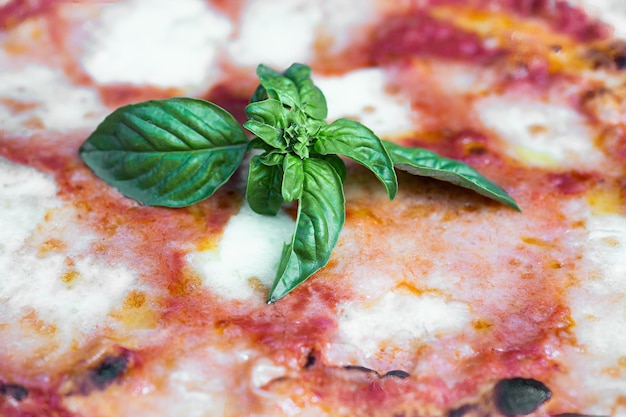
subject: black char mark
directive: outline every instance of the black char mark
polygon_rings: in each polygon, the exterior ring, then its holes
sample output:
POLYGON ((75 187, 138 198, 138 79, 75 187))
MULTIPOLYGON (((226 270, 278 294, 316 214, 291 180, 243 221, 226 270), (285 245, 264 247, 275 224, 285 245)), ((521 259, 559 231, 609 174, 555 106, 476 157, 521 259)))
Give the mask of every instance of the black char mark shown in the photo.
POLYGON ((506 379, 500 380, 494 387, 495 402, 499 410, 508 417, 530 414, 538 408, 552 396, 551 391, 541 382, 536 380, 517 377, 518 378, 506 379))
POLYGON ((401 379, 405 379, 410 377, 410 374, 408 372, 401 370, 393 370, 389 371, 383 375, 375 370, 363 366, 355 365, 348 365, 343 368, 348 370, 374 374, 375 375, 380 378, 395 377, 401 379))
POLYGON ((12 398, 17 401, 21 401, 28 396, 28 390, 24 387, 20 385, 14 384, 0 384, 0 392, 3 396, 12 398))
POLYGON ((304 367, 305 369, 309 369, 314 366, 317 361, 316 351, 313 349, 311 349, 305 359, 304 367))
POLYGON ((614 57, 613 60, 617 68, 621 70, 626 69, 626 56, 622 55, 618 55, 614 57))
POLYGON ((129 363, 128 355, 122 354, 120 355, 114 355, 106 356, 96 368, 89 370, 89 378, 93 384, 94 387, 101 390, 107 387, 126 371, 129 363))
POLYGON ((449 417, 463 417, 477 409, 477 406, 473 404, 467 404, 457 408, 449 411, 448 416, 449 417))
POLYGON ((394 377, 402 379, 410 378, 410 374, 408 372, 401 370, 392 370, 388 372, 382 377, 388 378, 386 377, 394 377))

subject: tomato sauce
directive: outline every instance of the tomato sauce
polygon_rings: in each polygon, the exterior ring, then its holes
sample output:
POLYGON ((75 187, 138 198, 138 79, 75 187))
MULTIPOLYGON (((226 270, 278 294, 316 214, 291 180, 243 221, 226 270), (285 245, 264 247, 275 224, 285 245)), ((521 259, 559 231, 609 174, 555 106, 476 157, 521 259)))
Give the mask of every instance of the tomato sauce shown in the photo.
POLYGON ((37 0, 31 1, 9 0, 8 3, 0 7, 0 30, 7 30, 17 25, 26 19, 40 14, 44 14, 53 8, 57 4, 67 0, 37 0))

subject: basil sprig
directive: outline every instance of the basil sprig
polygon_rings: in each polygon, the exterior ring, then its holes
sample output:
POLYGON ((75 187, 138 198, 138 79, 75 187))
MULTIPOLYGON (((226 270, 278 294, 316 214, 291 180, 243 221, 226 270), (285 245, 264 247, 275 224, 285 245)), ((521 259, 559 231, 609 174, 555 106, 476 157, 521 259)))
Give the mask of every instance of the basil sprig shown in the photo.
POLYGON ((241 164, 247 152, 258 149, 250 159, 246 192, 247 202, 256 213, 275 216, 285 203, 297 201, 296 228, 290 241, 284 244, 276 276, 268 297, 269 304, 279 300, 327 264, 345 221, 345 204, 343 185, 347 171, 342 156, 349 158, 371 170, 385 188, 390 199, 395 197, 398 187, 395 168, 417 175, 428 176, 464 187, 518 210, 516 203, 505 191, 464 163, 442 157, 425 149, 404 147, 381 139, 359 122, 342 118, 327 124, 327 105, 324 95, 311 79, 311 68, 295 63, 282 73, 263 65, 258 65, 257 72, 260 82, 245 110, 248 119, 242 126, 254 135, 250 140, 233 116, 219 106, 200 99, 178 98, 142 102, 119 108, 106 118, 79 148, 80 157, 99 177, 129 197, 150 206, 184 207, 208 198, 229 179, 241 164))

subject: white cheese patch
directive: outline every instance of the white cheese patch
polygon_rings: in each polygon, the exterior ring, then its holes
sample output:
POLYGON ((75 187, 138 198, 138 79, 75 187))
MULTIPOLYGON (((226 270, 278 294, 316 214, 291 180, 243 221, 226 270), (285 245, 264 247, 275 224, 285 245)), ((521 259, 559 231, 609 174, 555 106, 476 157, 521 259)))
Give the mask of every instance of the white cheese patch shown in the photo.
POLYGON ((375 300, 364 303, 358 302, 348 303, 341 308, 338 323, 338 331, 334 339, 334 343, 326 354, 331 361, 341 365, 351 365, 375 366, 377 360, 388 348, 393 350, 387 352, 386 365, 393 366, 394 354, 405 351, 413 351, 419 346, 442 336, 455 333, 467 327, 470 320, 469 306, 464 303, 448 300, 441 296, 430 294, 416 294, 406 291, 391 290, 375 300))
POLYGON ((611 415, 615 410, 614 400, 624 394, 626 377, 624 366, 626 359, 626 269, 626 219, 620 215, 590 215, 590 208, 578 207, 573 215, 580 215, 586 221, 586 239, 576 239, 577 244, 583 242, 585 267, 580 269, 580 284, 569 291, 569 302, 575 324, 573 329, 577 342, 577 346, 564 352, 566 362, 570 367, 567 384, 578 387, 577 396, 584 395, 584 404, 594 404, 590 409, 578 410, 584 414, 597 415, 611 415))
POLYGON ((489 68, 481 67, 465 63, 434 60, 433 61, 421 64, 428 67, 428 77, 436 81, 440 89, 450 94, 460 95, 469 94, 483 94, 488 91, 492 86, 497 77, 489 68))
POLYGON ((585 9, 588 13, 613 27, 615 36, 621 38, 626 38, 626 3, 622 0, 577 0, 585 9))
POLYGON ((401 134, 414 129, 414 115, 411 110, 410 99, 398 93, 392 93, 387 87, 387 80, 385 71, 379 68, 357 70, 337 77, 315 77, 315 83, 324 92, 327 102, 329 111, 328 118, 332 120, 342 117, 358 120, 379 135, 401 134))
POLYGON ((189 88, 206 86, 221 47, 229 37, 232 31, 232 25, 229 19, 208 7, 208 2, 200 0, 179 0, 174 2, 167 0, 133 0, 125 2, 113 3, 106 5, 99 20, 88 27, 90 34, 85 44, 86 49, 80 60, 87 71, 97 82, 104 83, 124 82, 169 87, 189 88))
POLYGON ((568 106, 530 98, 522 98, 519 94, 508 96, 489 96, 477 102, 475 107, 483 124, 498 133, 503 141, 505 150, 510 156, 531 167, 589 168, 595 168, 603 163, 603 157, 600 151, 594 147, 593 140, 595 133, 585 122, 584 117, 568 106))
POLYGON ((56 197, 56 184, 52 178, 31 168, 13 163, 0 156, 0 210, 2 214, 0 218, 0 256, 2 260, 11 253, 15 252, 32 233, 36 228, 38 223, 42 221, 48 209, 58 207, 62 204, 56 197))
POLYGON ((385 11, 383 10, 387 5, 376 0, 360 0, 356 8, 353 0, 334 0, 331 2, 310 2, 322 9, 322 24, 318 30, 318 36, 321 37, 328 51, 339 52, 347 47, 349 48, 351 43, 355 43, 362 39, 366 39, 369 34, 367 30, 367 25, 383 15, 385 11))
POLYGON ((322 14, 317 2, 313 2, 306 0, 250 0, 242 14, 238 32, 235 39, 229 47, 229 51, 234 61, 240 65, 256 67, 260 63, 277 67, 277 69, 286 68, 294 62, 306 62, 310 60, 310 56, 316 36, 316 28, 322 23, 322 14))
POLYGON ((105 317, 117 307, 136 278, 133 273, 121 265, 105 265, 94 259, 78 256, 95 238, 76 225, 76 214, 73 207, 66 204, 56 196, 56 185, 53 179, 30 167, 22 166, 0 159, 0 206, 2 213, 0 220, 0 314, 0 337, 2 349, 21 349, 22 358, 28 358, 31 353, 35 355, 43 348, 59 348, 59 352, 69 349, 75 341, 82 341, 84 335, 89 333, 106 323, 105 317), (55 241, 49 247, 44 243, 55 241))
POLYGON ((74 85, 68 80, 66 75, 60 70, 37 65, 32 65, 25 67, 17 67, 6 70, 0 72, 0 107, 0 132, 5 131, 15 135, 27 135, 37 130, 58 131, 66 132, 75 129, 87 129, 94 128, 101 119, 106 115, 107 111, 102 104, 95 90, 74 85))
POLYGON ((262 216, 252 211, 245 203, 239 213, 231 218, 225 228, 217 249, 191 252, 187 256, 187 262, 202 276, 204 284, 222 296, 229 299, 249 299, 258 294, 254 289, 259 282, 269 289, 275 277, 283 246, 291 237, 295 228, 295 223, 291 217, 282 212, 275 216, 262 216))

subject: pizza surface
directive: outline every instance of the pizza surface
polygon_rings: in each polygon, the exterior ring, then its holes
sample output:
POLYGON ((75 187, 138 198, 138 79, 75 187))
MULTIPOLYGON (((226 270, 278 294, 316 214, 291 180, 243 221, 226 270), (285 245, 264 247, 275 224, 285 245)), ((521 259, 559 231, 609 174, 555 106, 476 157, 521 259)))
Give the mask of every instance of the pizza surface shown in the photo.
POLYGON ((3 0, 0 11, 0 416, 138 416, 626 416, 626 34, 626 6, 617 0, 589 1, 438 0, 412 1, 197 0, 39 1, 3 0), (244 120, 243 110, 258 83, 254 70, 260 62, 281 71, 295 61, 308 64, 327 99, 330 120, 345 117, 361 121, 383 138, 406 146, 419 146, 467 163, 505 189, 519 203, 521 213, 460 188, 433 180, 398 173, 400 192, 392 202, 371 172, 347 161, 346 223, 327 267, 272 306, 265 303, 284 243, 294 229, 294 206, 286 205, 276 217, 256 215, 244 201, 246 171, 241 170, 208 200, 180 210, 145 206, 125 197, 96 177, 78 158, 78 148, 105 116, 121 105, 152 99, 186 96, 208 99, 244 120))

